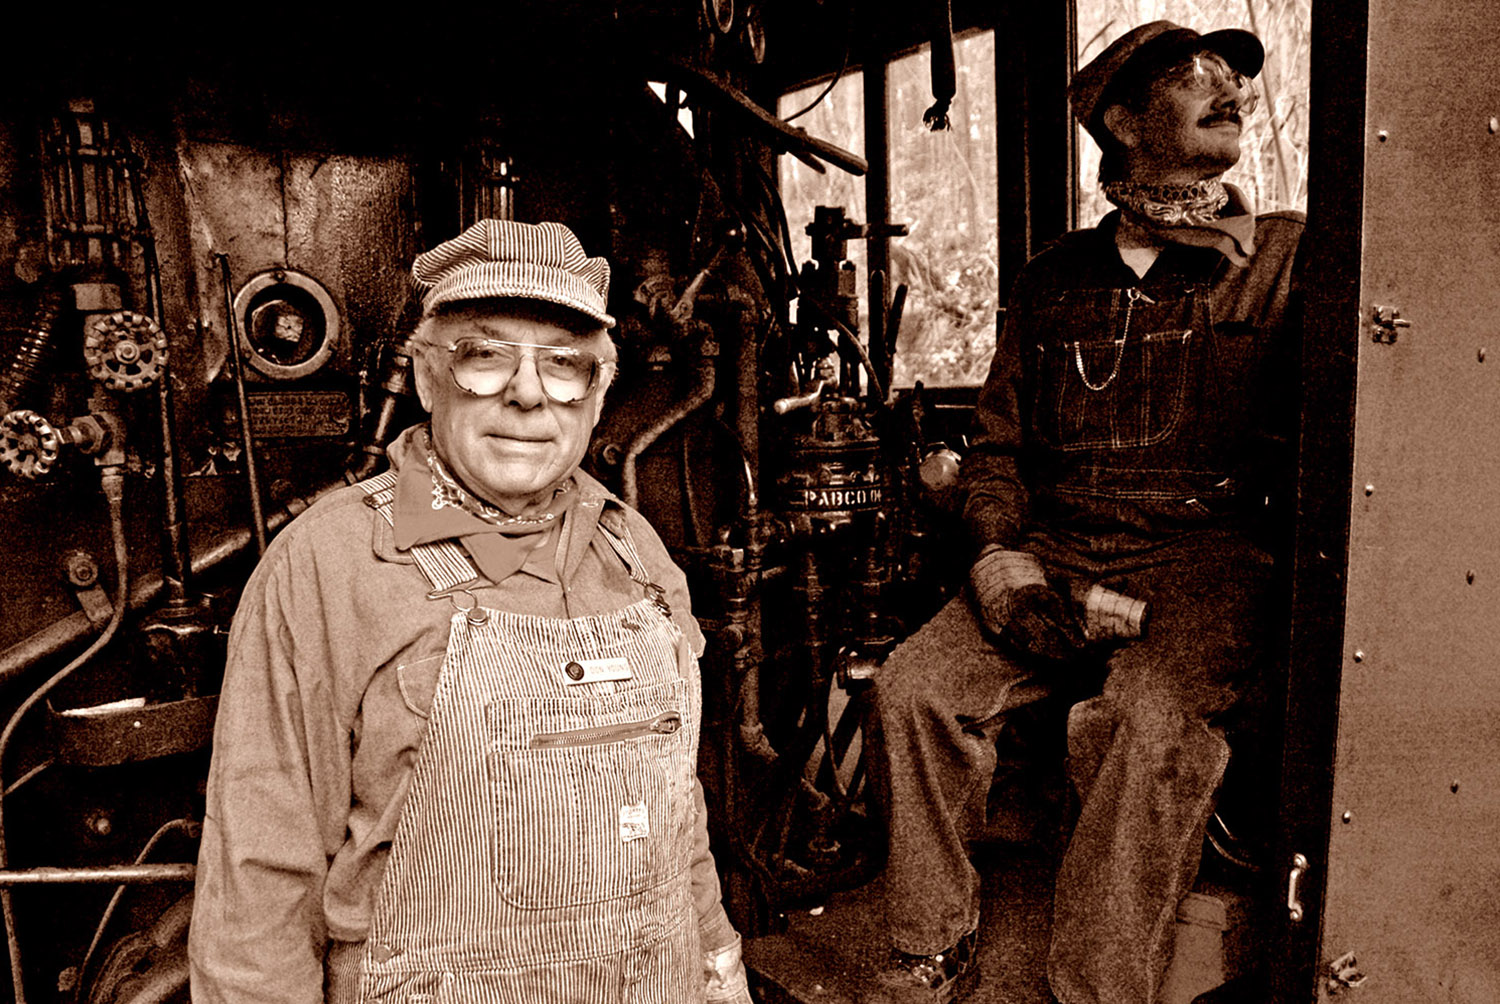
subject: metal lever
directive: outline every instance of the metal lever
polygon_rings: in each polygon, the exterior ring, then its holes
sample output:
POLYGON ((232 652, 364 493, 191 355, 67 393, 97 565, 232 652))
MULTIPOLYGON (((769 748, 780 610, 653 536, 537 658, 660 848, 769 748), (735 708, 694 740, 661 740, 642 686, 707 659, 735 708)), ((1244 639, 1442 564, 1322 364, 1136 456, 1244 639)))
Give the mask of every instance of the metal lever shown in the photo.
POLYGON ((1288 882, 1287 907, 1289 919, 1294 923, 1299 923, 1303 920, 1305 913, 1303 905, 1300 899, 1299 886, 1301 878, 1309 868, 1309 861, 1302 853, 1296 853, 1293 857, 1288 882))

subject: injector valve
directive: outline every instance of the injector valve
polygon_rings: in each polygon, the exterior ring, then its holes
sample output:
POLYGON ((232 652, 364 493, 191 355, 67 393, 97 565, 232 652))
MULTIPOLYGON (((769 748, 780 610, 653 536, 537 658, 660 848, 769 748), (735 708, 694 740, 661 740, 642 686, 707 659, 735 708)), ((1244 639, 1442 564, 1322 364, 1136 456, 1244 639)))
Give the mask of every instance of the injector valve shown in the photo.
POLYGON ((8 413, 0 423, 0 459, 13 474, 30 479, 38 478, 50 472, 59 457, 62 441, 57 429, 44 417, 26 408, 8 413))
POLYGON ((83 454, 96 455, 107 449, 112 438, 108 422, 95 415, 81 416, 60 429, 43 416, 30 410, 21 409, 10 412, 0 422, 0 460, 13 474, 30 479, 40 478, 51 472, 65 446, 77 447, 83 454))
POLYGON ((129 392, 153 386, 161 376, 167 360, 167 340, 154 321, 145 315, 127 309, 110 313, 91 315, 85 323, 83 348, 84 360, 91 376, 109 390, 129 392))

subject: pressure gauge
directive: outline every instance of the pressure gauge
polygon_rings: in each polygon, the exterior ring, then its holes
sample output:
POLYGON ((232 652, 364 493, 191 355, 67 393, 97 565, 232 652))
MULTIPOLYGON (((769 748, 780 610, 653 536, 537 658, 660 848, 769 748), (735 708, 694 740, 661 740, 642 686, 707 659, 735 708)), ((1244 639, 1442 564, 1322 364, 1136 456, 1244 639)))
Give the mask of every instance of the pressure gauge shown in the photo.
POLYGON ((252 368, 264 376, 276 380, 295 380, 314 373, 330 359, 338 340, 339 316, 331 296, 319 282, 310 276, 292 269, 271 269, 253 276, 236 294, 234 302, 245 357, 252 368))

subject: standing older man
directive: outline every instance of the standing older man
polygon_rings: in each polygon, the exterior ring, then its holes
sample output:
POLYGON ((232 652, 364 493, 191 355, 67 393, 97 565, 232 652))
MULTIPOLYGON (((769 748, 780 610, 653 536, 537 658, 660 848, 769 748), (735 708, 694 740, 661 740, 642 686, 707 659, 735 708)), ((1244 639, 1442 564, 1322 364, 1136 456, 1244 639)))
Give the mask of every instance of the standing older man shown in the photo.
POLYGON ((1153 1004, 1173 949, 1174 913, 1194 882, 1205 825, 1230 754, 1220 725, 1256 674, 1268 628, 1263 619, 1272 561, 1259 532, 1289 448, 1296 329, 1289 298, 1302 218, 1292 212, 1255 216, 1240 193, 1219 179, 1238 159, 1242 119, 1252 108, 1264 50, 1252 34, 1231 29, 1206 35, 1156 21, 1130 31, 1077 74, 1070 93, 1076 114, 1105 151, 1100 181, 1118 210, 1092 229, 1071 233, 1029 263, 1015 287, 997 354, 979 402, 973 448, 964 465, 965 516, 975 547, 970 596, 956 600, 889 658, 875 688, 891 827, 886 906, 896 953, 876 1000, 953 1001, 974 983, 980 885, 965 844, 983 818, 995 757, 993 742, 1008 711, 1049 692, 1069 698, 1069 768, 1082 808, 1057 878, 1048 975, 1063 1004, 1153 1004))
POLYGON ((606 311, 609 264, 587 256, 567 227, 486 220, 418 258, 412 272, 424 291, 424 317, 415 335, 417 392, 432 421, 407 431, 389 450, 393 470, 322 500, 279 536, 246 586, 233 627, 209 787, 190 951, 195 1002, 421 1001, 748 1002, 737 937, 722 910, 696 774, 702 637, 690 612, 684 577, 647 523, 578 469, 616 364, 606 311))

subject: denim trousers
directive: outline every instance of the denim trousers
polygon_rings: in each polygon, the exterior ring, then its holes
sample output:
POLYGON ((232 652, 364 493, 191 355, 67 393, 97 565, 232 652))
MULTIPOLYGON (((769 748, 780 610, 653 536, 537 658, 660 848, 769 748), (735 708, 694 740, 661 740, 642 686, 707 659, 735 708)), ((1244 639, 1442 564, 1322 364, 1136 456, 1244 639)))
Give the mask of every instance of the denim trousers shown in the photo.
POLYGON ((1150 603, 1148 629, 1139 640, 1096 646, 1074 666, 1039 668, 1012 655, 980 626, 965 595, 956 598, 893 652, 876 676, 870 774, 888 817, 887 914, 892 944, 910 954, 937 954, 979 925, 980 879, 969 858, 969 842, 982 828, 997 756, 995 740, 1011 712, 1054 694, 1073 702, 1067 718, 1067 770, 1082 807, 1057 875, 1048 974, 1053 993, 1065 1004, 1152 1004, 1171 953, 1176 905, 1195 881, 1205 826, 1230 756, 1221 721, 1255 676, 1264 644, 1264 607, 1271 576, 1269 555, 1238 534, 1221 528, 1152 539, 1133 534, 1086 536, 1038 532, 1022 545, 1040 557, 1051 579, 1094 581, 1150 603))

